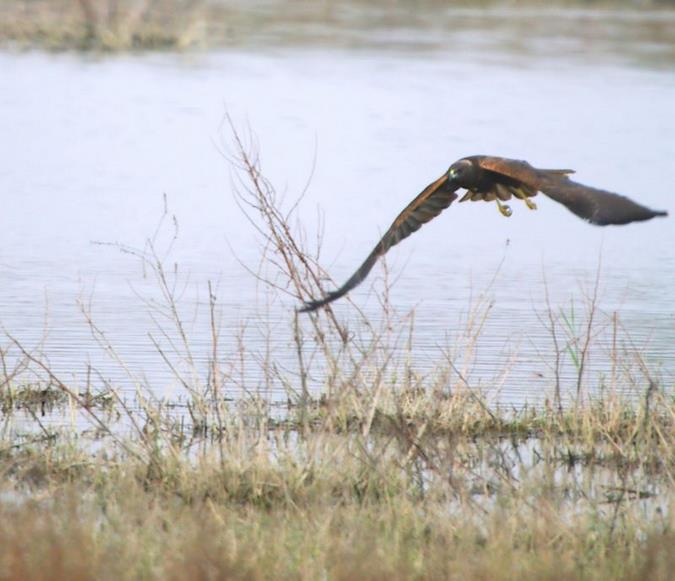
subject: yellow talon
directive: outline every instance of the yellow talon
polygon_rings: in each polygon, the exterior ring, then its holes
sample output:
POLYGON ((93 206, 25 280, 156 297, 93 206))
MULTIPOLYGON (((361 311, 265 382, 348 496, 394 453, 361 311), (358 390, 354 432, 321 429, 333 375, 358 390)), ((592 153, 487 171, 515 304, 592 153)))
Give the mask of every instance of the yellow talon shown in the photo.
POLYGON ((502 204, 499 199, 496 199, 495 201, 501 214, 506 217, 510 217, 512 215, 512 211, 510 207, 506 204, 502 204))
POLYGON ((524 190, 520 188, 512 188, 512 192, 516 198, 523 200, 530 210, 536 210, 537 208, 536 204, 532 201, 524 190))
POLYGON ((533 201, 526 197, 523 200, 527 206, 530 210, 536 210, 537 208, 537 206, 533 201))

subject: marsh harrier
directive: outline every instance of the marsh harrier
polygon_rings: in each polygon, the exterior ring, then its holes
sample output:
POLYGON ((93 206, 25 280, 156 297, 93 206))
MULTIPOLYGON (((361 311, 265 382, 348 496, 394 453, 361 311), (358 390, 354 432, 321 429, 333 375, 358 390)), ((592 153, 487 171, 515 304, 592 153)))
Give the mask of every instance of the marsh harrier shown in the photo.
POLYGON ((540 192, 560 203, 581 218, 595 225, 621 225, 667 215, 666 211, 654 211, 622 195, 586 186, 571 180, 567 177, 575 171, 566 169, 556 170, 535 168, 525 161, 481 155, 463 158, 451 165, 446 173, 428 186, 404 208, 360 267, 342 287, 327 294, 324 298, 305 302, 299 312, 311 312, 343 296, 364 280, 380 256, 438 215, 460 196, 455 192, 460 189, 467 190, 459 201, 494 201, 502 214, 507 217, 511 215, 511 208, 503 203, 513 197, 521 200, 531 209, 537 209, 532 199, 540 192))

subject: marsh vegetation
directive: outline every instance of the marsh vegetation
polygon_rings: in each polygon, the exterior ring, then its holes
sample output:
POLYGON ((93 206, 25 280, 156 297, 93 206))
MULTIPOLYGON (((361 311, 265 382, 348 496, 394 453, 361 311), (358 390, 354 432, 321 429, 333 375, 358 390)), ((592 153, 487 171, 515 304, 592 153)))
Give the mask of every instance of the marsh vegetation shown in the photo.
POLYGON ((519 45, 529 36, 535 42, 547 39, 556 41, 569 36, 600 40, 618 24, 626 40, 665 42, 672 36, 671 0, 626 0, 622 2, 568 0, 504 2, 500 0, 442 2, 437 0, 391 2, 387 0, 372 2, 357 0, 312 2, 305 0, 282 0, 246 3, 222 0, 4 0, 0 9, 0 44, 22 47, 38 47, 53 50, 92 50, 96 51, 181 50, 197 47, 212 48, 244 45, 248 47, 275 46, 399 47, 407 44, 405 30, 424 29, 430 34, 422 44, 414 43, 420 49, 444 45, 466 30, 481 29, 484 35, 499 37, 508 45, 519 45))
MULTIPOLYGON (((7 330, 0 348, 0 576, 4 578, 289 578, 668 579, 675 565, 673 521, 675 461, 675 401, 671 388, 622 326, 620 314, 604 315, 591 288, 576 313, 552 303, 541 318, 553 346, 552 379, 541 405, 514 409, 498 403, 472 383, 472 366, 490 308, 489 291, 476 297, 458 339, 447 346, 432 372, 418 370, 405 347, 415 332, 414 312, 398 313, 389 301, 386 267, 378 290, 381 309, 376 319, 360 312, 346 324, 330 308, 306 317, 289 312, 288 323, 297 359, 293 365, 277 358, 272 346, 257 359, 256 383, 245 382, 248 359, 245 339, 234 354, 222 352, 221 334, 240 330, 219 328, 221 308, 214 285, 205 285, 211 342, 205 362, 196 355, 182 297, 182 272, 170 259, 178 228, 167 210, 157 231, 142 248, 113 245, 145 268, 163 300, 146 302, 158 325, 147 334, 179 386, 171 398, 128 368, 85 300, 81 302, 81 314, 101 349, 127 373, 132 389, 122 390, 93 365, 75 381, 54 370, 42 342, 28 345, 7 330), (591 374, 586 364, 590 353, 608 358, 609 375, 591 374), (565 361, 577 370, 571 380, 558 372, 565 361), (273 384, 282 386, 286 398, 269 398, 273 384), (168 228, 168 247, 160 247, 159 232, 168 228)), ((250 273, 258 279, 266 304, 287 297, 298 304, 332 282, 318 259, 320 246, 295 219, 298 201, 285 201, 263 175, 256 151, 235 133, 229 160, 236 170, 240 208, 259 235, 261 261, 250 273)), ((259 333, 271 334, 261 316, 259 333)))

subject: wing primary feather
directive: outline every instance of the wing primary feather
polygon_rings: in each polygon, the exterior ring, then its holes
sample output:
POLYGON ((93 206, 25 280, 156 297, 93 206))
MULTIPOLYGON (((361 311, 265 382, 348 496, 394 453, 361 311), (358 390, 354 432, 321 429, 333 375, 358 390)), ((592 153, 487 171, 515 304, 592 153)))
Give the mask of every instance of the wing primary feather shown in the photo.
POLYGON ((426 223, 438 215, 452 203, 458 197, 453 188, 449 187, 448 175, 443 175, 424 189, 396 218, 390 227, 355 273, 339 288, 326 294, 324 298, 305 302, 298 312, 312 312, 342 297, 362 282, 370 272, 380 256, 384 255, 389 249, 419 229, 426 223))
POLYGON ((658 216, 668 216, 666 211, 653 210, 619 194, 587 186, 558 175, 548 175, 543 177, 540 189, 544 194, 563 205, 576 215, 596 225, 623 225, 633 222, 649 220, 658 216))

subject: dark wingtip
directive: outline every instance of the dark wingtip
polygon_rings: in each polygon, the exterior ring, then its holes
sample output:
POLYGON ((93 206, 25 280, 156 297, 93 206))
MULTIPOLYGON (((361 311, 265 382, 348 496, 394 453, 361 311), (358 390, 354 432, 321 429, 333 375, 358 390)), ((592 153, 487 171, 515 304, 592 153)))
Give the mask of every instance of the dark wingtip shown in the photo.
POLYGON ((334 295, 334 293, 329 293, 324 299, 305 301, 302 306, 295 310, 299 313, 306 313, 313 312, 326 305, 339 297, 334 295))
POLYGON ((308 301, 304 302, 302 307, 296 309, 296 312, 301 313, 305 313, 312 312, 316 310, 322 306, 322 301, 308 301))
MULTIPOLYGON (((363 277, 360 269, 347 283, 338 289, 327 293, 323 299, 305 301, 302 307, 301 307, 296 311, 300 313, 312 312, 344 296, 345 295, 358 284, 360 283, 363 277)), ((371 257, 365 262, 368 263, 371 257)))
POLYGON ((644 218, 644 220, 648 220, 652 219, 656 217, 665 217, 669 216, 667 211, 655 210, 649 210, 649 215, 644 218))

